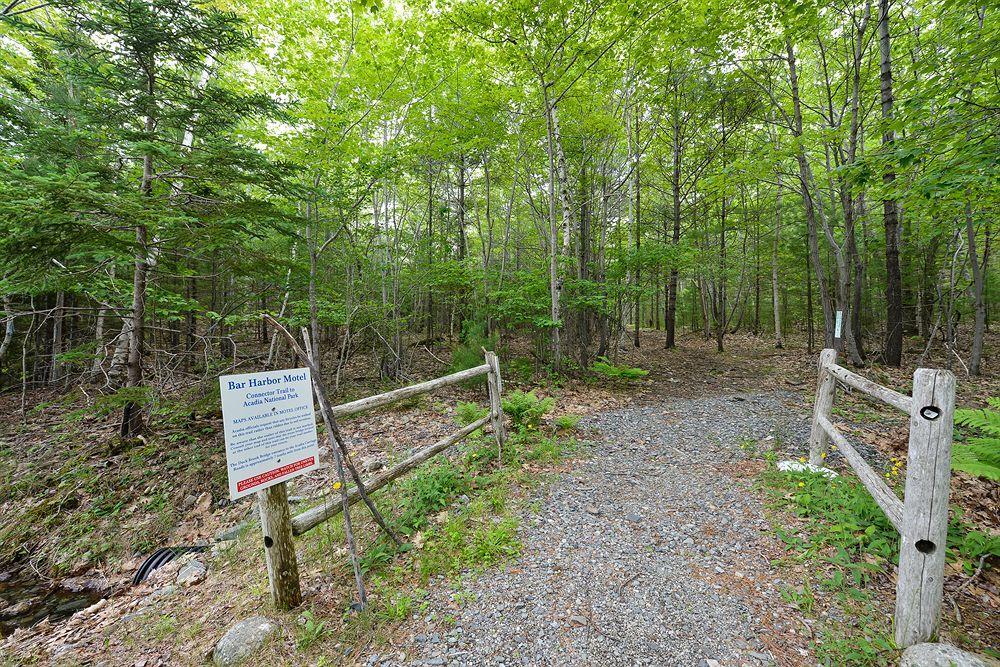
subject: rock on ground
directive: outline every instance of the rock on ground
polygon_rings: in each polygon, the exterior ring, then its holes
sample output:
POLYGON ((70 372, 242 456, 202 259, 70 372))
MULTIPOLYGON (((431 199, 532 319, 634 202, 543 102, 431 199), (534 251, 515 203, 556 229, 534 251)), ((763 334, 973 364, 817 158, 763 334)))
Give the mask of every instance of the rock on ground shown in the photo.
POLYGON ((439 585, 430 594, 427 611, 404 627, 407 636, 391 655, 367 655, 367 665, 467 665, 514 666, 586 665, 623 666, 765 665, 775 660, 763 638, 796 652, 801 660, 809 651, 788 641, 803 624, 780 598, 781 583, 767 556, 774 539, 749 482, 730 476, 747 461, 739 443, 769 437, 804 452, 808 419, 787 394, 740 395, 689 399, 663 400, 589 417, 581 425, 599 432, 602 438, 592 445, 592 455, 543 489, 539 514, 522 516, 523 555, 500 571, 465 575, 455 591, 439 585), (760 606, 781 610, 783 628, 768 627, 759 614, 760 606))
POLYGON ((239 622, 232 626, 219 641, 213 650, 212 659, 214 664, 218 667, 230 667, 240 664, 260 648, 267 641, 278 632, 279 627, 276 623, 265 617, 255 616, 239 622))
POLYGON ((183 565, 178 572, 176 580, 177 584, 184 586, 192 586, 204 580, 207 574, 207 567, 201 562, 197 560, 191 560, 183 565))
POLYGON ((949 644, 937 643, 921 643, 907 648, 901 656, 900 667, 986 667, 985 662, 976 655, 963 651, 949 644))

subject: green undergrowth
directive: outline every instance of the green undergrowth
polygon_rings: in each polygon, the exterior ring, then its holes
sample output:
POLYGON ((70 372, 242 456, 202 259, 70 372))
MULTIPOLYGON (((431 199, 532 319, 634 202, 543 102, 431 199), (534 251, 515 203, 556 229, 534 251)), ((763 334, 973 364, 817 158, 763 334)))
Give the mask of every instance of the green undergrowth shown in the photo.
POLYGON ((988 398, 988 408, 978 409, 960 409, 955 411, 955 420, 958 427, 952 454, 952 468, 996 482, 1000 480, 1000 398, 988 398))
POLYGON ((601 357, 593 363, 591 370, 596 374, 606 379, 617 381, 630 381, 642 379, 648 375, 649 371, 639 368, 613 364, 610 360, 605 357, 601 357))
MULTIPOLYGON (((313 661, 323 659, 323 650, 334 644, 350 646, 357 641, 377 643, 390 627, 414 614, 426 611, 428 589, 432 581, 442 578, 456 587, 452 597, 460 607, 472 597, 461 589, 462 577, 500 565, 520 555, 522 544, 519 534, 519 515, 530 508, 525 499, 528 491, 543 481, 546 473, 538 467, 558 463, 577 448, 571 433, 577 419, 564 419, 547 430, 541 420, 553 407, 555 401, 516 391, 503 401, 512 422, 502 452, 492 435, 477 430, 449 456, 437 456, 375 496, 377 504, 406 543, 399 549, 381 534, 361 549, 360 558, 369 594, 369 608, 360 614, 344 612, 341 624, 324 621, 314 609, 300 628, 297 644, 313 661)), ((340 548, 339 575, 350 577, 349 561, 342 549, 344 542, 343 523, 337 517, 303 537, 308 558, 326 559, 340 548)), ((484 408, 466 402, 455 409, 458 424, 469 424, 486 415, 484 408)), ((351 515, 367 523, 363 510, 355 508, 351 515)))
MULTIPOLYGON (((801 585, 785 587, 782 596, 807 616, 818 617, 818 596, 830 603, 814 643, 814 649, 822 665, 893 665, 898 656, 894 642, 890 615, 895 586, 885 576, 898 565, 899 536, 860 481, 848 474, 829 480, 821 474, 808 472, 780 472, 774 464, 774 454, 768 453, 769 466, 760 476, 760 486, 766 495, 770 509, 792 513, 805 523, 791 528, 778 519, 773 530, 786 547, 786 555, 775 564, 783 566, 801 566, 806 574, 801 585)), ((982 556, 1000 556, 1000 540, 970 528, 961 518, 961 512, 953 508, 948 534, 947 555, 949 562, 958 563, 970 574, 982 556)), ((890 483, 899 478, 891 468, 887 473, 890 483)))
POLYGON ((221 497, 226 487, 223 447, 206 443, 206 439, 218 436, 216 423, 206 418, 218 410, 217 399, 197 393, 158 398, 154 405, 146 397, 121 391, 104 395, 75 393, 45 407, 59 416, 44 428, 26 429, 16 444, 0 443, 0 475, 6 482, 0 489, 0 565, 30 559, 33 567, 59 577, 113 559, 148 552, 162 546, 176 523, 179 505, 191 489, 211 489, 214 497, 221 497), (112 431, 126 398, 148 403, 151 411, 150 427, 145 439, 121 440, 112 431))

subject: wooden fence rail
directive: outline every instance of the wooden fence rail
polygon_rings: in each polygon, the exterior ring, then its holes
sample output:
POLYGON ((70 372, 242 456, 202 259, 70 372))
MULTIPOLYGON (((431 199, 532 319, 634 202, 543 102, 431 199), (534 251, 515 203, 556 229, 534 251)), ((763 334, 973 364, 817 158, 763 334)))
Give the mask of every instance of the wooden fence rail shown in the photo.
MULTIPOLYGON (((415 453, 400 463, 365 482, 365 491, 370 492, 380 489, 438 453, 450 448, 490 421, 492 416, 487 415, 439 441, 415 453)), ((342 505, 339 498, 328 498, 320 505, 296 515, 292 520, 292 533, 297 536, 301 535, 342 511, 342 505)), ((352 488, 348 494, 348 501, 351 506, 362 499, 358 488, 352 488)))
MULTIPOLYGON (((485 363, 476 367, 424 382, 336 406, 330 406, 317 369, 313 369, 313 390, 321 409, 339 471, 341 493, 338 497, 325 499, 323 503, 294 517, 290 513, 285 482, 270 487, 258 494, 259 505, 272 600, 278 609, 290 609, 301 603, 301 594, 293 537, 301 535, 361 500, 365 500, 377 521, 382 521, 382 517, 368 497, 370 493, 387 485, 433 456, 454 446, 480 428, 491 426, 500 452, 505 438, 501 397, 503 387, 496 353, 484 351, 485 363), (414 453, 391 468, 366 481, 362 480, 349 460, 347 450, 336 426, 336 418, 380 407, 486 374, 490 408, 487 415, 429 446, 414 453), (345 459, 355 481, 355 486, 347 491, 341 456, 345 459)), ((360 604, 364 606, 366 598, 360 569, 356 565, 357 560, 347 516, 344 522, 359 590, 360 604)), ((304 355, 312 369, 312 361, 285 329, 280 328, 300 355, 304 355)), ((380 523, 393 539, 397 539, 390 526, 380 523)))
POLYGON ((931 640, 937 634, 943 591, 955 394, 955 378, 949 370, 917 369, 914 374, 912 396, 907 396, 866 379, 836 364, 837 351, 825 348, 820 355, 816 395, 810 440, 810 463, 821 466, 830 442, 834 443, 901 536, 894 622, 896 643, 901 648, 931 640), (907 466, 903 501, 899 499, 830 420, 838 381, 910 414, 907 466))
MULTIPOLYGON (((380 407, 447 386, 456 384, 492 372, 488 362, 481 365, 445 376, 372 396, 331 407, 331 413, 334 418, 338 418, 380 407)), ((494 356, 495 358, 495 353, 487 353, 494 356)))

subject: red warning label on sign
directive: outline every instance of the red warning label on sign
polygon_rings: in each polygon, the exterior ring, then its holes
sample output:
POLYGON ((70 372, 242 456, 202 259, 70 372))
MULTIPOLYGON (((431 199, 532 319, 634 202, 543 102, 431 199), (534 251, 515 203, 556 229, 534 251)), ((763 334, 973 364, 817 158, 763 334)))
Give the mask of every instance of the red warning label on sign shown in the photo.
POLYGON ((237 483, 237 491, 240 492, 247 490, 311 466, 315 463, 315 457, 309 457, 298 461, 294 462, 240 481, 237 483))

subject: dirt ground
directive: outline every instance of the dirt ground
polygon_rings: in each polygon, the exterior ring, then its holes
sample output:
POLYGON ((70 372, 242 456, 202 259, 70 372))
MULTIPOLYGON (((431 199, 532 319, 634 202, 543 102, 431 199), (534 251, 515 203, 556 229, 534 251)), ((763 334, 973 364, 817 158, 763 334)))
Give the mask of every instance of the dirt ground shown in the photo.
MULTIPOLYGON (((28 412, 21 418, 19 394, 0 396, 0 413, 6 415, 0 464, 5 482, 0 505, 0 571, 31 571, 53 588, 68 580, 98 583, 101 600, 65 621, 46 621, 16 631, 0 643, 0 664, 200 664, 231 620, 258 614, 273 616, 286 629, 266 657, 290 664, 316 664, 316 652, 296 650, 303 623, 301 612, 277 613, 269 608, 261 553, 252 532, 212 552, 207 580, 169 595, 159 593, 180 564, 165 567, 151 583, 132 588, 128 581, 146 554, 163 545, 210 543, 219 532, 255 515, 251 501, 229 502, 225 496, 224 448, 218 411, 209 394, 185 398, 183 411, 164 402, 148 441, 126 448, 114 441, 115 416, 94 410, 100 399, 84 386, 66 396, 44 391, 27 395, 28 412)), ((683 336, 676 350, 664 350, 662 332, 644 332, 640 349, 624 346, 613 362, 648 369, 648 377, 628 384, 589 376, 554 379, 540 374, 506 372, 505 389, 531 389, 556 399, 555 417, 568 413, 592 420, 649 405, 691 406, 733 395, 788 395, 789 412, 808 416, 814 388, 816 356, 796 343, 778 351, 763 337, 730 336, 724 354, 696 335, 683 336)), ((350 596, 350 578, 342 549, 328 533, 302 549, 318 549, 323 558, 300 558, 307 608, 331 614, 321 647, 330 664, 371 664, 401 647, 406 660, 427 658, 425 649, 412 649, 413 628, 400 620, 364 621, 342 613, 350 596)), ((484 388, 451 387, 425 399, 350 419, 341 424, 356 461, 367 470, 453 431, 457 401, 483 402, 484 388)), ((837 399, 853 427, 851 436, 870 445, 887 458, 906 451, 906 421, 849 393, 837 399)), ((971 524, 995 535, 1000 527, 998 486, 958 473, 953 481, 952 500, 971 524)), ((994 625, 999 578, 988 567, 967 590, 979 597, 945 605, 945 626, 994 625)), ((768 656, 779 664, 804 664, 809 657, 809 625, 799 622, 784 653, 776 645, 746 647, 744 651, 768 656)), ((987 396, 1000 396, 1000 377, 969 378, 958 368, 958 404, 980 407, 987 396)), ((370 373, 374 365, 361 355, 345 369, 346 400, 382 390, 370 373)), ((414 350, 411 381, 446 374, 447 345, 414 350)), ((323 470, 295 481, 290 494, 304 504, 324 497, 331 481, 323 470)), ((863 375, 906 393, 914 367, 898 369, 868 368, 863 375)), ((586 453, 538 471, 539 475, 571 475, 593 463, 586 453)), ((753 478, 759 462, 736 458, 728 462, 726 474, 735 480, 753 478)), ((520 357, 528 367, 530 344, 519 341, 501 347, 503 366, 520 357)), ((516 487, 526 503, 547 497, 537 489, 516 487)), ((1000 628, 976 627, 987 643, 1000 638, 1000 628)), ((707 579, 719 576, 711 565, 688 563, 707 579)), ((952 567, 948 574, 953 590, 969 576, 952 567)), ((893 583, 886 577, 880 596, 891 603, 893 583)), ((375 529, 361 521, 361 533, 370 543, 375 529)), ((743 484, 748 502, 757 502, 751 484, 743 484)), ((907 361, 913 363, 922 350, 907 349, 907 361)), ((731 652, 732 664, 742 664, 738 646, 731 652)), ((431 582, 444 591, 450 582, 431 582)), ((731 565, 719 564, 730 579, 731 565)), ((931 357, 928 367, 945 362, 931 357)))

